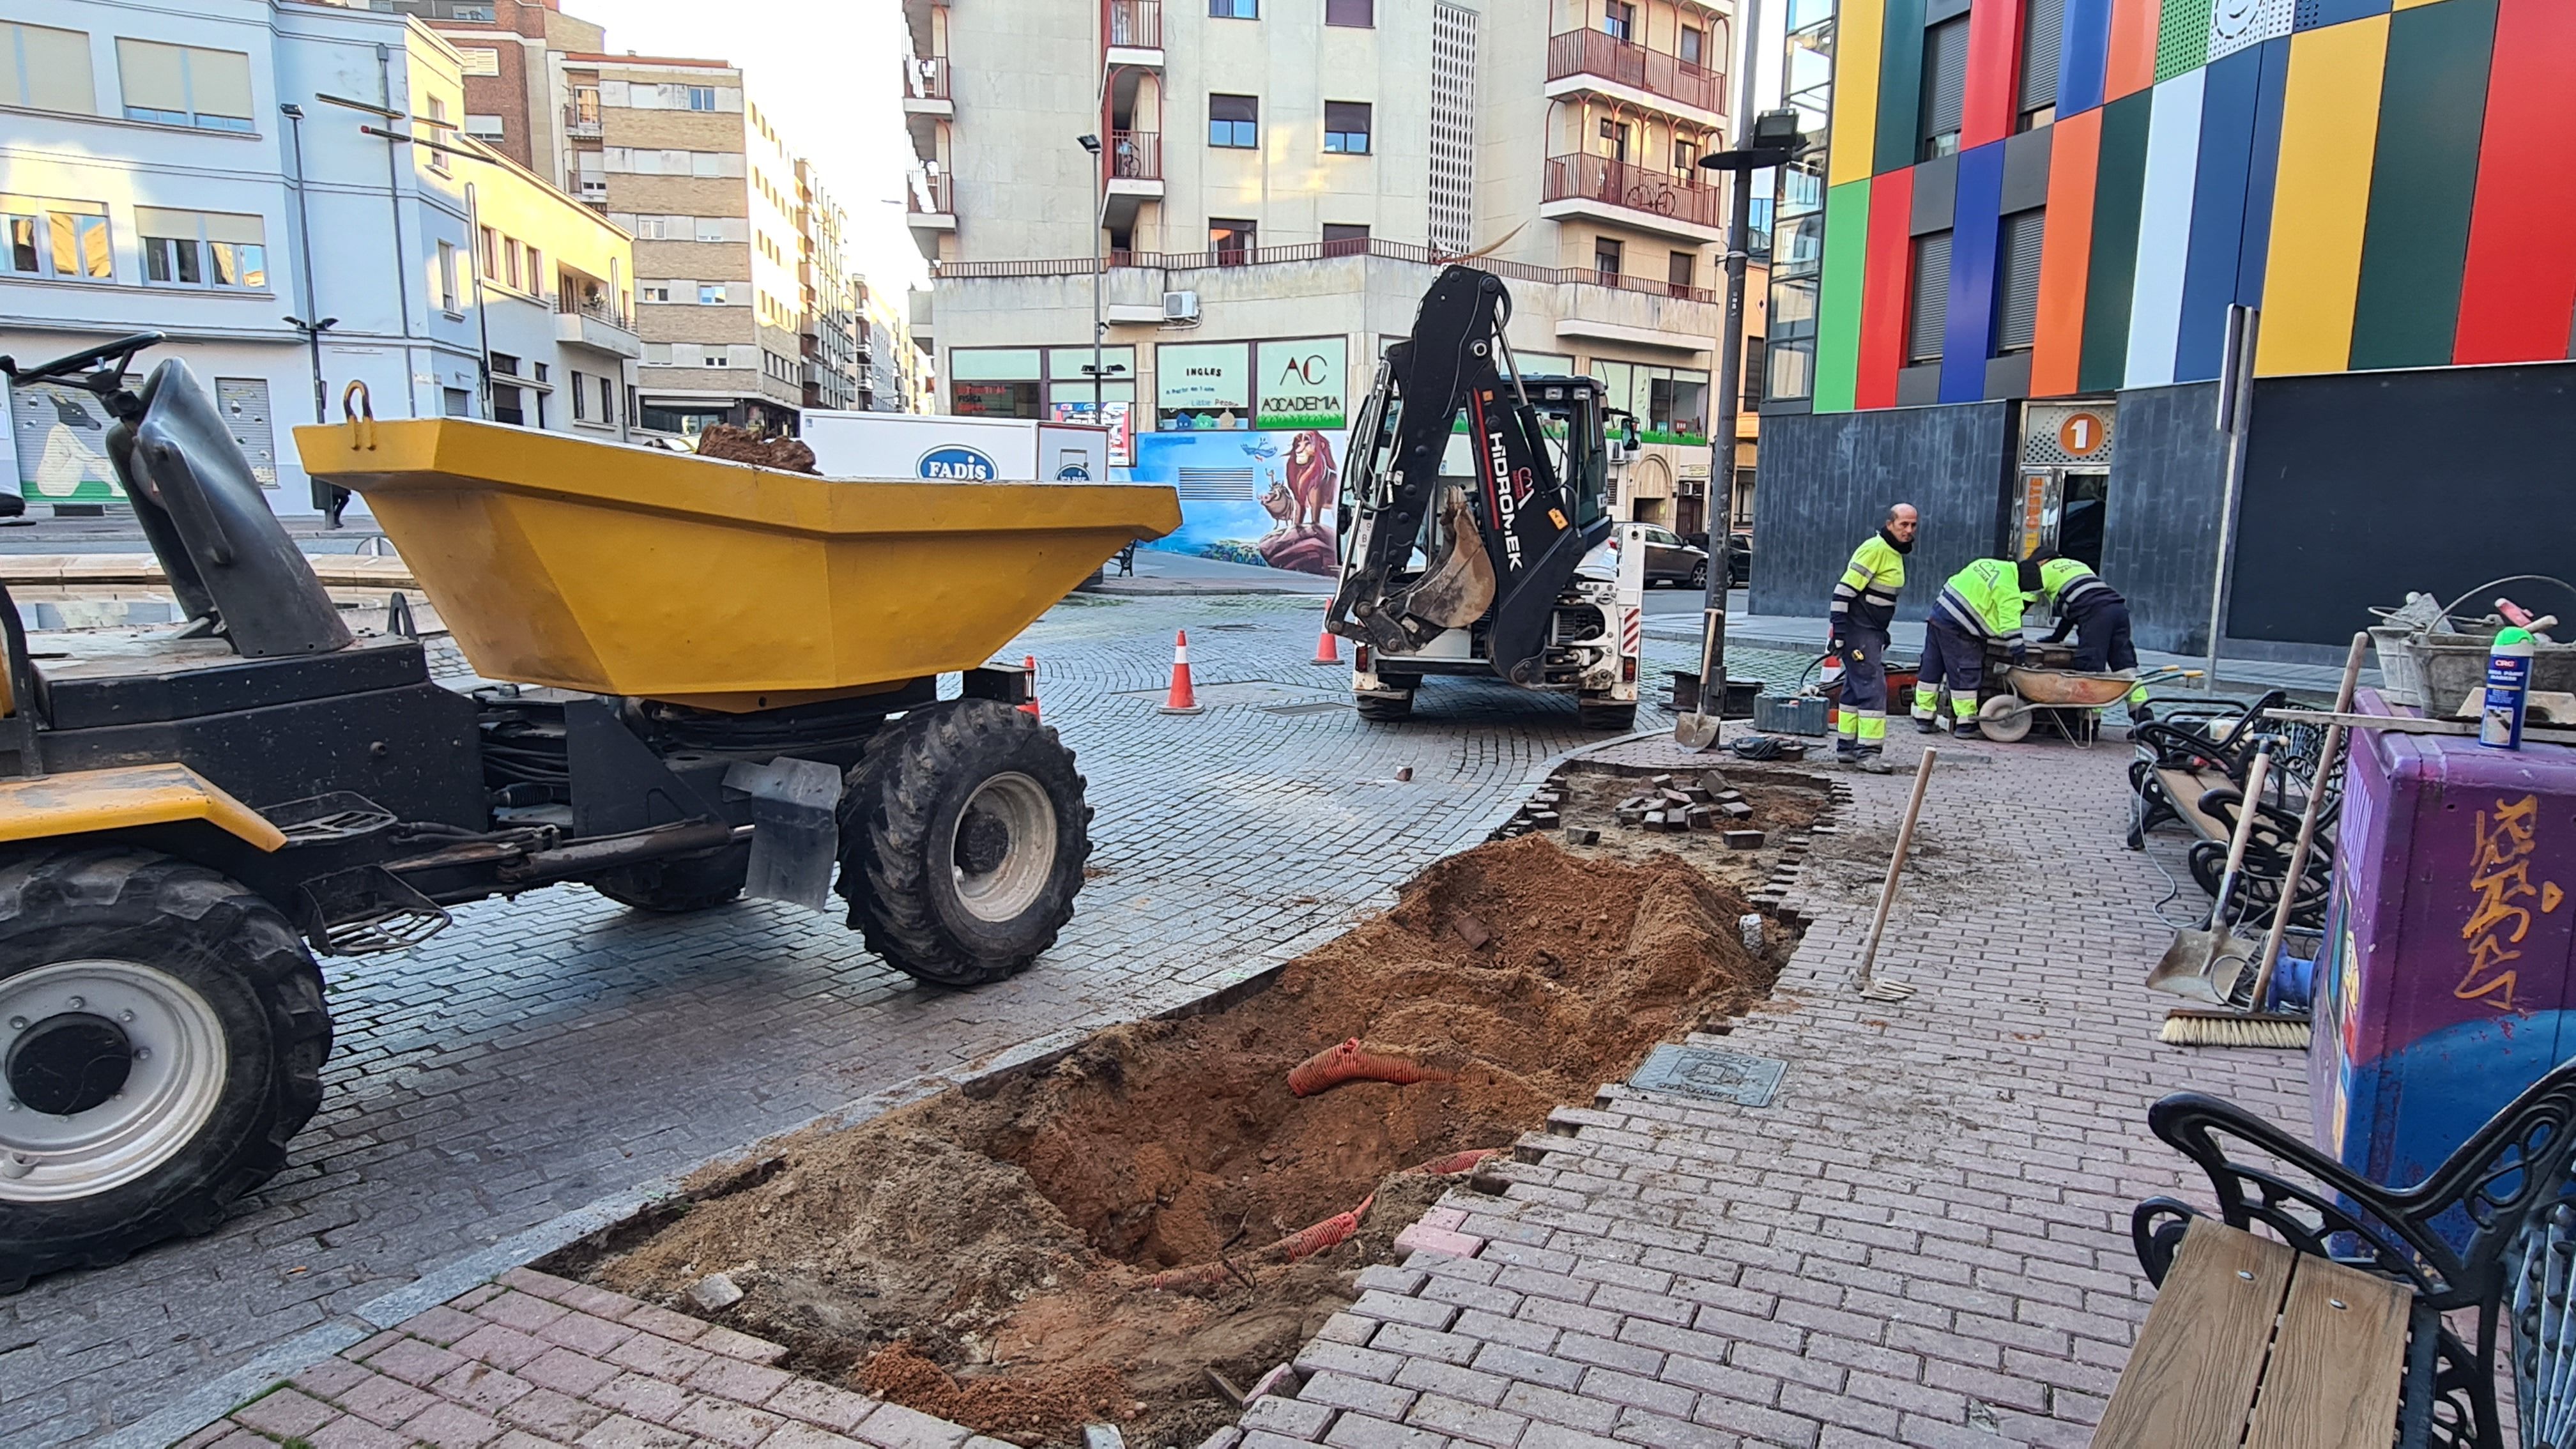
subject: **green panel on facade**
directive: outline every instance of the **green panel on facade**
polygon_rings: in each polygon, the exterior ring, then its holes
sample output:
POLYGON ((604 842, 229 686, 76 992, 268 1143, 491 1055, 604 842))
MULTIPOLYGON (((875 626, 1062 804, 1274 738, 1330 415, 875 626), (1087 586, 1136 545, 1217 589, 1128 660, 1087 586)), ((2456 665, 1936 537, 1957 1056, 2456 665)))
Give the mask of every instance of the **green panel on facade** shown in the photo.
POLYGON ((2213 0, 2163 0, 2159 24, 2155 74, 2156 81, 2160 82, 2207 64, 2213 0))
POLYGON ((2111 392, 2125 382, 2130 318, 2137 261, 2153 90, 2142 90, 2103 107, 2078 387, 2086 391, 2111 392))
MULTIPOLYGON (((1884 0, 1885 10, 1873 175, 1903 169, 1915 163, 1920 139, 1925 22, 1925 0, 1884 0)), ((1880 0, 1848 0, 1854 4, 1874 4, 1880 0)))
POLYGON ((2356 369, 2447 365, 2453 354, 2497 14, 2497 0, 2452 0, 2398 12, 2392 17, 2349 363, 2356 369))
POLYGON ((1812 408, 1817 412, 1849 412, 1855 408, 1857 372, 1869 225, 1871 182, 1864 178, 1827 190, 1812 408))

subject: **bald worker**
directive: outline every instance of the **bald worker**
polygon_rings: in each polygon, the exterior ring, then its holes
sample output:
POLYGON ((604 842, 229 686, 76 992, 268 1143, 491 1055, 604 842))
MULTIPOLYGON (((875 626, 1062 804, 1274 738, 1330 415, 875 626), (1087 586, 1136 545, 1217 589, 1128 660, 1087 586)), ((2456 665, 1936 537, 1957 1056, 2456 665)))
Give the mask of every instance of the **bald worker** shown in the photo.
POLYGON ((1918 512, 1911 504, 1897 503, 1889 508, 1878 531, 1859 546, 1831 595, 1828 652, 1842 664, 1844 673, 1838 716, 1837 760, 1874 774, 1890 772, 1883 757, 1888 699, 1884 659, 1899 594, 1905 583, 1905 556, 1910 553, 1918 525, 1918 512))

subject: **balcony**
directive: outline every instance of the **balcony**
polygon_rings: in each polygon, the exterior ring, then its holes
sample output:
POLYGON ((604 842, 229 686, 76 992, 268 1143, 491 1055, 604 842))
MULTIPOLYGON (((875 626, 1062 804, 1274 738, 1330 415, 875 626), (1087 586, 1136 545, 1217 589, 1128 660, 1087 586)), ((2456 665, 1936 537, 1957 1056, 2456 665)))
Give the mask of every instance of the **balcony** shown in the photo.
POLYGON ((1166 196, 1161 167, 1160 135, 1159 131, 1113 130, 1101 158, 1105 223, 1112 231, 1124 231, 1133 226, 1139 208, 1147 201, 1160 201, 1166 196))
POLYGON ((604 295, 578 300, 568 294, 559 294, 555 320, 556 337, 559 342, 581 345, 629 359, 641 359, 644 346, 632 321, 614 299, 604 295))
POLYGON ((1723 195, 1720 188, 1699 183, 1695 177, 1680 177, 1600 155, 1557 156, 1548 160, 1540 216, 1549 219, 1584 218, 1603 223, 1700 243, 1723 241, 1723 195))
POLYGON ((1104 0, 1104 30, 1105 64, 1109 66, 1142 66, 1160 69, 1164 63, 1160 0, 1104 0))
POLYGON ((931 174, 913 173, 907 187, 907 220, 917 245, 926 259, 936 261, 939 255, 939 239, 942 234, 953 234, 958 227, 953 200, 952 178, 945 173, 931 174))
POLYGON ((599 94, 595 91, 575 91, 575 100, 563 108, 563 122, 566 134, 571 137, 596 139, 603 135, 599 94))
POLYGON ((1726 101, 1725 77, 1717 72, 1593 29, 1556 34, 1549 42, 1546 94, 1553 99, 1593 92, 1715 128, 1723 124, 1726 101))

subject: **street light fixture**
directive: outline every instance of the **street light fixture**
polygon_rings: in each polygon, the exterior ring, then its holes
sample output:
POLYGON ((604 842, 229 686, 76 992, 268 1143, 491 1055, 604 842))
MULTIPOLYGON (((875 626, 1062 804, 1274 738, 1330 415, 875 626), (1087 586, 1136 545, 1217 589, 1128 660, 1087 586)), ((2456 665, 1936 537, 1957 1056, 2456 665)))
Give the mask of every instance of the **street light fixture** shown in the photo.
MULTIPOLYGON (((1730 524, 1737 461, 1748 241, 1748 221, 1754 171, 1784 166, 1806 152, 1810 144, 1800 132, 1798 112, 1785 108, 1763 112, 1750 120, 1737 149, 1710 154, 1697 163, 1704 169, 1734 173, 1725 265, 1727 283, 1724 322, 1719 345, 1718 414, 1711 438, 1723 462, 1712 468, 1710 511, 1722 505, 1730 524)), ((1725 634, 1727 596, 1732 584, 1732 547, 1719 547, 1730 531, 1711 519, 1704 647, 1708 676, 1701 681, 1703 702, 1715 690, 1716 713, 1722 717, 1726 695, 1725 634)))

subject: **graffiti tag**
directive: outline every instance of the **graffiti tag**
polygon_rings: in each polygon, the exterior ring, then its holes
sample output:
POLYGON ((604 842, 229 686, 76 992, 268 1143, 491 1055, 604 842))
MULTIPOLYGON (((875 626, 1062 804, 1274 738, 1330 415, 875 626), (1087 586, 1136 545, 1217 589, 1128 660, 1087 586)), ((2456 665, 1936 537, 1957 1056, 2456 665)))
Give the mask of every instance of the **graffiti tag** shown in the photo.
POLYGON ((2523 956, 2518 948, 2530 931, 2533 909, 2515 902, 2536 899, 2543 914, 2555 910, 2565 895, 2555 883, 2533 884, 2529 868, 2536 849, 2537 799, 2528 795, 2517 801, 2498 800, 2492 813, 2483 810, 2477 815, 2470 886, 2478 893, 2477 904, 2460 931, 2468 946, 2468 966, 2453 995, 2460 1000, 2478 1000, 2500 1011, 2525 1011, 2529 1008, 2515 999, 2517 972, 2509 965, 2523 956))

